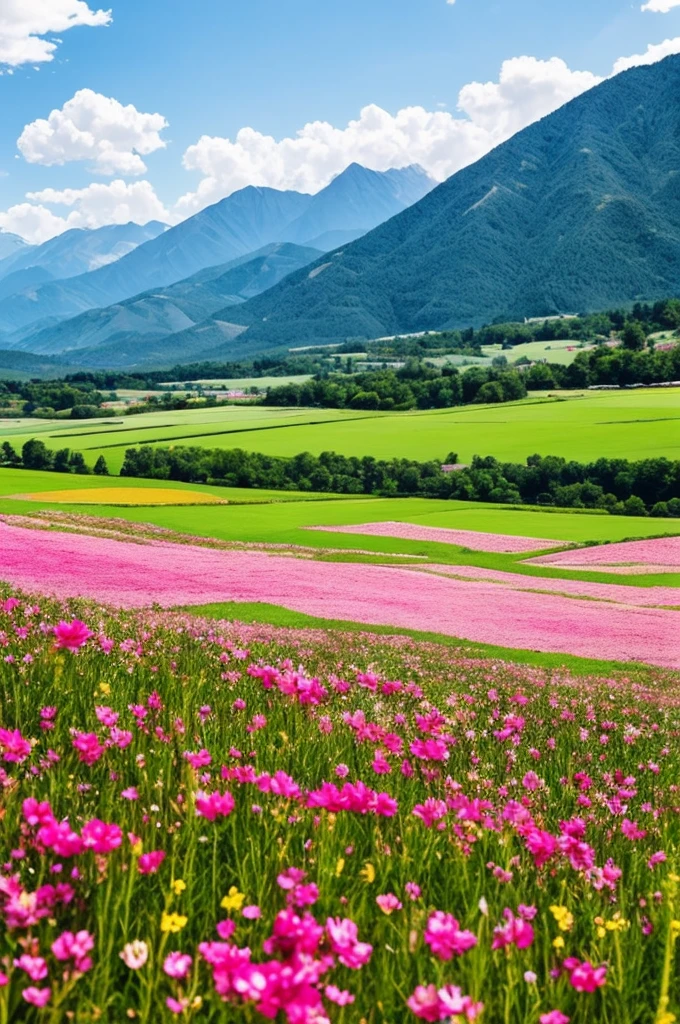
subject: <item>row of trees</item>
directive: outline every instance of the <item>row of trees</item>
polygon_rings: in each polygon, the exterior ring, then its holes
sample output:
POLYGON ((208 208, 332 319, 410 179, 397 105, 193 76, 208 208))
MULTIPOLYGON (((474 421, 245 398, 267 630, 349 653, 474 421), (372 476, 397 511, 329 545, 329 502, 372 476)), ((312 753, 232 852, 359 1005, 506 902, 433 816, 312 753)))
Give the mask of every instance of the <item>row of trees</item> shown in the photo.
POLYGON ((671 382, 680 380, 680 344, 665 350, 654 350, 636 351, 621 347, 600 346, 588 352, 580 352, 570 366, 551 364, 535 364, 523 373, 523 379, 528 390, 541 390, 557 388, 574 389, 596 386, 629 386, 671 382))
POLYGON ((100 414, 103 396, 88 380, 76 383, 64 381, 4 381, 0 382, 0 409, 9 407, 16 402, 23 403, 22 412, 26 415, 34 415, 49 416, 70 411, 70 418, 83 419, 100 414))
POLYGON ((301 384, 289 384, 270 389, 264 401, 268 406, 312 406, 391 411, 443 408, 472 403, 499 403, 526 398, 527 391, 522 375, 516 371, 501 368, 472 367, 461 375, 455 367, 431 368, 411 358, 402 369, 371 371, 351 376, 336 375, 320 376, 301 384))
POLYGON ((100 455, 91 470, 86 464, 82 452, 69 450, 65 448, 54 451, 50 449, 40 439, 30 439, 24 443, 21 454, 17 453, 10 442, 5 441, 0 447, 0 466, 11 468, 19 468, 85 475, 92 473, 101 476, 109 476, 109 471, 105 458, 100 455))
MULTIPOLYGON (((555 457, 531 456, 525 464, 502 463, 492 457, 475 457, 470 467, 445 473, 439 461, 419 462, 405 459, 379 460, 372 457, 346 457, 329 451, 317 456, 305 452, 287 460, 238 449, 209 449, 189 447, 164 448, 146 445, 127 449, 121 475, 237 487, 390 496, 420 496, 433 498, 593 509, 627 515, 680 516, 680 461, 656 459, 633 462, 622 459, 601 459, 588 465, 555 457)), ((447 463, 457 464, 457 454, 449 453, 447 463)))

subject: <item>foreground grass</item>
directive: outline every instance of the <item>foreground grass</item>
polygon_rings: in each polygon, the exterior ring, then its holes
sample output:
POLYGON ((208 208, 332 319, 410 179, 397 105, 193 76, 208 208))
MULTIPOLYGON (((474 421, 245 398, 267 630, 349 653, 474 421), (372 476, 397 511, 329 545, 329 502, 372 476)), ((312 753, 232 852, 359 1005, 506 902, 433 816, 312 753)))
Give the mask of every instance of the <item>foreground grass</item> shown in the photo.
POLYGON ((5 645, 0 667, 0 816, 0 1020, 5 1024, 232 1022, 286 1021, 291 1024, 415 1024, 417 1018, 459 1024, 476 1018, 494 1024, 669 1024, 680 1008, 677 947, 680 913, 680 820, 674 810, 680 757, 677 675, 649 670, 586 676, 474 657, 450 646, 372 634, 245 624, 160 613, 114 614, 86 603, 8 602, 0 593, 0 623, 5 645), (71 623, 76 613, 92 630, 71 623))

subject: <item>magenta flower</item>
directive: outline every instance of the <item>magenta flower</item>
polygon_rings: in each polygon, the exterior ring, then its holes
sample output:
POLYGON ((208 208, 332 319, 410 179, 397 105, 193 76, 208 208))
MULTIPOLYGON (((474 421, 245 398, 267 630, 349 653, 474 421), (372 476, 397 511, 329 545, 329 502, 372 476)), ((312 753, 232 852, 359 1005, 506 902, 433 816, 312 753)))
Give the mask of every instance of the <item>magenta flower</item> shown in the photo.
POLYGON ((34 986, 30 986, 22 991, 22 996, 25 1001, 30 1004, 40 1008, 45 1006, 49 1001, 51 997, 51 988, 47 987, 43 988, 38 988, 34 986))
POLYGON ((14 966, 27 974, 32 981, 36 982, 42 980, 47 977, 48 973, 47 963, 44 958, 23 953, 20 957, 14 960, 14 966))
POLYGON ((447 804, 442 800, 438 800, 430 797, 422 804, 417 804, 412 811, 413 815, 421 819, 426 828, 430 828, 433 824, 446 816, 447 812, 447 804))
POLYGON ((3 754, 3 760, 8 763, 23 763, 30 755, 32 747, 29 741, 23 738, 21 732, 17 729, 12 730, 0 728, 0 748, 3 754))
POLYGON ((94 947, 94 938, 87 930, 82 930, 75 934, 67 931, 62 933, 53 943, 51 947, 52 952, 56 959, 62 962, 72 960, 76 971, 84 973, 92 968, 92 960, 89 954, 94 947))
POLYGON ((359 969, 369 962, 372 952, 372 946, 358 940, 358 927, 351 919, 327 918, 326 929, 331 948, 343 965, 351 969, 359 969))
POLYGON ((75 618, 69 623, 65 621, 60 621, 58 625, 54 628, 54 632, 56 639, 56 648, 63 649, 75 652, 84 646, 90 638, 94 635, 84 622, 75 618))
POLYGON ((540 1018, 540 1024, 570 1024, 570 1018, 557 1009, 544 1014, 540 1018))
POLYGON ((447 986, 438 990, 434 983, 427 986, 418 986, 406 1003, 409 1008, 416 1017, 431 1022, 443 1021, 449 1019, 474 1021, 483 1009, 483 1004, 476 1002, 466 995, 457 986, 447 986))
POLYGON ((429 917, 424 935, 424 939, 434 955, 445 961, 451 960, 453 956, 460 956, 477 945, 477 937, 470 931, 461 929, 457 920, 450 914, 435 910, 429 917))
POLYGON ((591 993, 606 985, 607 977, 607 965, 595 967, 588 961, 582 962, 575 958, 569 958, 564 961, 563 967, 568 971, 570 984, 576 991, 591 993))
POLYGON ((392 892, 387 894, 376 896, 376 903, 383 913, 389 916, 395 911, 401 910, 403 906, 401 902, 392 892))
POLYGON ((215 821, 217 817, 225 817, 231 814, 235 806, 235 801, 232 795, 228 791, 221 795, 218 791, 208 794, 198 791, 196 798, 196 814, 211 821, 215 821))
POLYGON ((122 842, 122 831, 118 825, 105 823, 97 819, 94 819, 84 825, 81 834, 84 848, 91 849, 98 854, 107 854, 118 848, 122 842))
POLYGON ((163 970, 166 975, 174 979, 184 979, 188 974, 192 965, 192 958, 187 954, 183 954, 180 952, 172 952, 166 956, 163 965, 163 970))
POLYGON ((534 940, 534 931, 533 926, 519 916, 515 916, 510 909, 506 908, 503 913, 505 923, 497 926, 494 930, 494 937, 492 945, 493 950, 506 948, 513 945, 522 950, 531 946, 534 940))
POLYGON ((140 855, 138 862, 138 872, 142 875, 156 874, 166 857, 165 851, 158 850, 145 853, 140 855))
POLYGON ((242 911, 242 915, 245 919, 250 920, 257 920, 262 916, 260 907, 256 905, 249 905, 244 907, 242 911))

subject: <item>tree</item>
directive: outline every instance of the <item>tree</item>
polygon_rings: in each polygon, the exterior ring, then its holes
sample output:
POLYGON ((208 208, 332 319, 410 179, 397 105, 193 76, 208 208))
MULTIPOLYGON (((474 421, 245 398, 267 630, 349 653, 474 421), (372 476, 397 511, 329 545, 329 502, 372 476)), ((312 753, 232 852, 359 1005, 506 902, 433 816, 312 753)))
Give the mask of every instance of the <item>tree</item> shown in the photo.
POLYGON ((60 472, 67 473, 71 471, 70 465, 69 464, 70 452, 68 448, 64 448, 57 451, 54 456, 53 469, 56 472, 60 472))
POLYGON ((94 467, 94 474, 101 476, 108 476, 109 472, 107 464, 105 459, 103 455, 100 455, 96 461, 94 467))
POLYGON ((9 442, 5 440, 0 449, 0 465, 9 466, 19 466, 21 463, 21 458, 9 442))
POLYGON ((53 458, 53 454, 46 446, 43 442, 37 439, 30 439, 22 446, 22 459, 23 465, 26 469, 43 470, 48 470, 52 468, 53 458))
POLYGON ((75 451, 71 453, 69 460, 69 465, 72 471, 80 475, 87 475, 90 471, 85 462, 83 454, 80 452, 75 451))
POLYGON ((623 346, 632 351, 640 351, 644 349, 646 344, 646 334, 642 325, 639 321, 635 320, 627 322, 621 335, 623 346))

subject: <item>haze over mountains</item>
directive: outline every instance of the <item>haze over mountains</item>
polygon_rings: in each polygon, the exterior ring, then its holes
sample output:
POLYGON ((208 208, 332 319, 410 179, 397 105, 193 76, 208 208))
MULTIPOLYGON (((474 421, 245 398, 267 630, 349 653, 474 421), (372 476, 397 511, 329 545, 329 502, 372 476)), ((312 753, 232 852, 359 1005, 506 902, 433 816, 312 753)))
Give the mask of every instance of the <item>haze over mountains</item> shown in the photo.
POLYGON ((417 166, 381 174, 353 164, 316 195, 264 188, 247 187, 141 245, 127 255, 96 270, 60 281, 30 282, 29 286, 0 298, 0 344, 7 348, 19 344, 30 349, 30 326, 34 324, 40 329, 93 308, 105 307, 152 289, 161 288, 186 278, 207 267, 220 265, 258 251, 269 244, 289 241, 321 249, 357 237, 419 199, 434 186, 434 182, 417 166))

